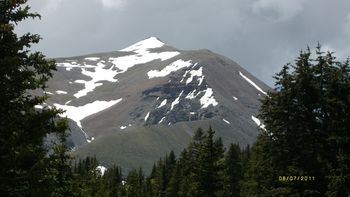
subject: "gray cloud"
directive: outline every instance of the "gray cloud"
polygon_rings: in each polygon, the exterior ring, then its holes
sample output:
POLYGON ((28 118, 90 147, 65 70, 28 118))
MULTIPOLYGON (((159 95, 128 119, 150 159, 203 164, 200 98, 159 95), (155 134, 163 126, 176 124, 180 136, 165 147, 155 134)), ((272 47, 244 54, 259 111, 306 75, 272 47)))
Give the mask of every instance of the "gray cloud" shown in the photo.
POLYGON ((270 85, 273 85, 272 75, 280 70, 285 63, 293 61, 301 49, 305 49, 307 45, 314 47, 318 41, 328 49, 333 49, 340 58, 346 58, 350 53, 350 1, 346 0, 329 1, 325 0, 196 0, 179 0, 175 1, 153 0, 138 1, 134 0, 28 0, 33 10, 38 12, 43 16, 41 21, 25 21, 17 27, 17 32, 22 33, 29 31, 40 34, 44 39, 33 49, 42 51, 50 57, 70 56, 98 52, 119 50, 149 36, 156 36, 165 42, 180 49, 195 49, 206 48, 229 57, 237 62, 253 74, 270 85))

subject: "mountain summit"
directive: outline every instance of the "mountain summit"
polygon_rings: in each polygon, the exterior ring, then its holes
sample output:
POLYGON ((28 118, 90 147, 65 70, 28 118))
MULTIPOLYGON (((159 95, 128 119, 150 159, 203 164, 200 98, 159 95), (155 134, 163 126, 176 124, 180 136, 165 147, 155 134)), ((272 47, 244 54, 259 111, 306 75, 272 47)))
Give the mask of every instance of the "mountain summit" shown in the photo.
MULTIPOLYGON (((207 50, 200 50, 186 51, 177 49, 164 43, 155 37, 150 37, 121 50, 114 52, 56 59, 58 69, 53 78, 48 84, 47 94, 51 95, 46 105, 52 105, 67 111, 63 115, 69 117, 72 133, 70 143, 75 149, 75 153, 82 156, 94 155, 107 166, 116 163, 127 168, 139 167, 141 165, 147 169, 151 167, 152 163, 166 152, 172 150, 179 151, 187 144, 195 128, 212 126, 223 139, 225 144, 234 142, 244 145, 252 143, 256 138, 258 131, 258 126, 262 127, 260 121, 255 117, 260 105, 259 99, 264 96, 269 87, 257 79, 232 60, 207 50)), ((40 108, 45 106, 36 106, 40 108)))

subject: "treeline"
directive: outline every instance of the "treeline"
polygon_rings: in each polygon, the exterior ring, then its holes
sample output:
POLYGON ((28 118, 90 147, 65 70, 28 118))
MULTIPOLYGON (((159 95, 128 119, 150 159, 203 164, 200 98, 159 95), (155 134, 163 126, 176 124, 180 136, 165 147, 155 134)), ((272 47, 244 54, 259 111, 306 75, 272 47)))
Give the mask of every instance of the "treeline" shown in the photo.
POLYGON ((249 163, 250 154, 249 145, 243 152, 237 144, 231 144, 227 152, 222 143, 221 138, 214 137, 214 131, 210 128, 205 133, 200 127, 195 133, 188 147, 184 149, 177 158, 172 151, 167 155, 154 164, 152 171, 148 176, 143 173, 142 169, 134 170, 130 171, 126 176, 122 176, 121 172, 121 168, 115 166, 108 169, 102 174, 98 167, 99 164, 95 158, 88 158, 81 160, 74 164, 73 173, 76 177, 75 189, 83 196, 107 196, 130 197, 184 197, 191 196, 195 197, 234 196, 240 196, 240 186, 248 161, 249 163))

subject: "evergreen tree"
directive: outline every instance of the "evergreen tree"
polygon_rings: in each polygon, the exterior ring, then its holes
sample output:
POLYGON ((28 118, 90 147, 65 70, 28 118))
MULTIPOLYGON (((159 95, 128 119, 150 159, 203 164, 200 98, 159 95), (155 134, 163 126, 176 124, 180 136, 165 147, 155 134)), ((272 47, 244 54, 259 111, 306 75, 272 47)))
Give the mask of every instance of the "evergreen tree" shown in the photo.
POLYGON ((221 139, 214 139, 214 132, 210 126, 206 134, 202 146, 201 152, 199 156, 200 161, 200 165, 198 166, 199 170, 199 175, 198 173, 199 181, 198 196, 205 196, 212 197, 217 196, 217 192, 221 189, 221 181, 219 173, 222 169, 222 166, 219 161, 223 158, 224 149, 222 144, 221 139))
POLYGON ((107 169, 107 170, 103 176, 103 184, 107 186, 106 187, 105 189, 108 194, 108 196, 113 197, 119 197, 121 196, 122 178, 122 173, 121 168, 116 166, 112 166, 111 168, 107 169))
POLYGON ((218 196, 219 191, 222 190, 222 180, 220 174, 222 170, 222 164, 220 161, 223 157, 224 150, 223 145, 221 139, 214 139, 215 132, 211 128, 205 133, 202 132, 202 129, 198 129, 194 135, 193 140, 190 144, 188 148, 188 152, 190 156, 189 160, 187 160, 185 165, 187 165, 189 173, 183 175, 188 177, 184 179, 187 181, 183 183, 182 191, 185 185, 186 190, 181 192, 187 196, 195 196, 202 197, 209 196, 211 197, 218 196))
POLYGON ((180 169, 180 174, 181 180, 179 188, 179 192, 178 192, 180 197, 186 197, 193 196, 192 191, 195 191, 196 185, 196 183, 192 182, 192 178, 194 173, 192 164, 194 159, 195 158, 191 157, 190 151, 186 149, 184 149, 181 154, 179 160, 178 165, 180 169))
POLYGON ((94 157, 86 157, 86 158, 82 160, 80 159, 76 165, 75 163, 75 169, 73 173, 75 174, 75 189, 79 196, 95 197, 96 196, 107 196, 108 191, 107 193, 108 184, 103 178, 100 171, 97 168, 99 164, 96 158, 94 157))
POLYGON ((63 120, 59 119, 58 114, 62 112, 54 108, 45 108, 39 111, 35 109, 35 105, 41 105, 48 96, 32 93, 39 88, 44 89, 47 81, 52 75, 51 71, 55 70, 55 61, 47 60, 43 54, 39 52, 30 53, 29 48, 34 44, 38 43, 41 38, 37 35, 28 33, 22 36, 18 37, 14 30, 15 25, 28 18, 41 17, 35 13, 30 13, 29 8, 26 4, 27 0, 6 0, 0 2, 0 85, 2 94, 0 96, 1 103, 0 108, 1 119, 0 120, 0 153, 1 157, 0 176, 0 196, 27 196, 34 195, 38 193, 44 193, 49 196, 51 195, 60 196, 67 194, 67 186, 65 180, 68 176, 65 162, 68 160, 65 154, 66 149, 63 145, 59 145, 55 148, 45 148, 43 144, 46 137, 50 135, 62 136, 67 128, 67 123, 63 120))
POLYGON ((176 165, 175 165, 171 175, 170 178, 169 184, 166 190, 166 196, 169 197, 177 197, 181 194, 179 194, 180 190, 180 185, 182 180, 181 173, 181 168, 179 164, 180 163, 176 163, 176 165))
POLYGON ((235 144, 231 144, 225 156, 225 168, 224 172, 225 180, 224 184, 225 192, 225 196, 230 197, 236 197, 240 196, 240 182, 242 175, 242 166, 240 156, 240 149, 239 145, 235 144))
POLYGON ((135 170, 130 171, 127 177, 125 186, 126 190, 126 197, 143 197, 145 194, 144 180, 144 176, 142 170, 140 169, 139 171, 135 170))
POLYGON ((43 159, 40 164, 33 168, 34 173, 31 174, 31 182, 39 184, 37 185, 33 185, 31 189, 31 196, 41 196, 43 192, 48 196, 78 196, 79 192, 75 188, 75 178, 73 174, 72 167, 72 160, 71 156, 67 155, 68 149, 65 143, 66 136, 63 134, 59 137, 59 141, 55 142, 51 145, 52 149, 52 154, 48 157, 43 159), (34 181, 37 179, 41 181, 38 182, 34 181))
POLYGON ((349 195, 350 172, 347 164, 350 163, 350 132, 350 92, 349 61, 338 62, 331 52, 323 53, 319 44, 316 50, 316 59, 311 59, 311 50, 302 51, 294 64, 287 64, 275 77, 277 81, 275 91, 270 93, 263 101, 260 116, 266 126, 266 132, 262 133, 264 141, 259 143, 259 149, 267 156, 261 159, 270 162, 277 176, 287 175, 298 176, 310 176, 315 177, 315 181, 302 182, 298 181, 283 182, 275 180, 279 177, 270 177, 268 182, 260 183, 260 187, 267 188, 276 192, 281 192, 285 195, 318 196, 345 196, 349 195))
MULTIPOLYGON (((271 144, 269 136, 263 133, 258 136, 258 137, 256 142, 252 148, 250 155, 250 158, 244 170, 243 179, 240 185, 240 196, 260 196, 264 197, 273 196, 272 192, 271 190, 278 180, 278 174, 273 168, 273 163, 271 159, 271 152, 270 144, 271 144)), ((279 196, 287 196, 282 194, 279 196)))

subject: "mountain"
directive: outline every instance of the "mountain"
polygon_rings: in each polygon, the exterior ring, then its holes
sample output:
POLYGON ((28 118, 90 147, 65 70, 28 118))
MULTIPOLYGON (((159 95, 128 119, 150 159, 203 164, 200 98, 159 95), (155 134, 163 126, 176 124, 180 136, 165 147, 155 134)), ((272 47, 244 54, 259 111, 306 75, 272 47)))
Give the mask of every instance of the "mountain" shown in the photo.
POLYGON ((186 51, 177 49, 164 43, 155 37, 151 37, 119 51, 66 58, 57 58, 57 71, 49 82, 46 92, 50 97, 44 105, 36 107, 54 106, 66 110, 65 114, 70 120, 71 135, 69 141, 73 149, 73 154, 83 157, 88 155, 96 157, 107 167, 115 163, 127 169, 143 167, 148 171, 152 166, 153 162, 171 150, 178 152, 187 145, 194 131, 199 127, 206 129, 211 125, 226 145, 232 142, 237 143, 243 146, 254 142, 258 133, 258 126, 264 127, 256 117, 260 104, 259 100, 266 95, 266 91, 271 90, 268 86, 261 82, 232 60, 207 50, 196 50, 186 51))

